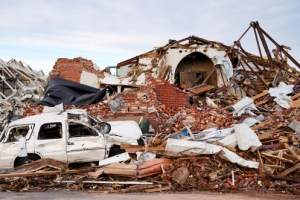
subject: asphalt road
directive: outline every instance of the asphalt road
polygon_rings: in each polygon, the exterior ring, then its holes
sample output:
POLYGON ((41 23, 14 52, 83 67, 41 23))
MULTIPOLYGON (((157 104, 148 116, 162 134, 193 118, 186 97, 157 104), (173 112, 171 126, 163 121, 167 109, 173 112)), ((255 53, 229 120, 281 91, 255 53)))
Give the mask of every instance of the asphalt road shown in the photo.
POLYGON ((51 190, 43 192, 0 192, 0 199, 6 200, 18 200, 23 199, 32 200, 55 199, 67 200, 74 199, 79 199, 83 200, 90 199, 112 200, 157 200, 171 200, 191 200, 195 199, 216 200, 271 200, 269 199, 283 200, 290 199, 288 200, 300 199, 300 196, 289 195, 281 194, 248 194, 238 193, 236 194, 204 192, 180 193, 134 193, 130 194, 126 193, 122 194, 111 194, 99 193, 95 192, 91 193, 84 191, 49 191, 51 190))

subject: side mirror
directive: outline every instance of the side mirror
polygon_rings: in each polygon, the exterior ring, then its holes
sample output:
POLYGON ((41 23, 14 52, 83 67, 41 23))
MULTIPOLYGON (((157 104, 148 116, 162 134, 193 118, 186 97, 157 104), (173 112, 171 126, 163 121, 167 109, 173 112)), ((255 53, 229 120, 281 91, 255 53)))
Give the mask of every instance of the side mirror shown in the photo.
POLYGON ((104 134, 108 134, 111 130, 111 125, 109 123, 105 122, 100 122, 102 123, 99 123, 96 125, 98 129, 99 131, 100 129, 100 132, 104 134))

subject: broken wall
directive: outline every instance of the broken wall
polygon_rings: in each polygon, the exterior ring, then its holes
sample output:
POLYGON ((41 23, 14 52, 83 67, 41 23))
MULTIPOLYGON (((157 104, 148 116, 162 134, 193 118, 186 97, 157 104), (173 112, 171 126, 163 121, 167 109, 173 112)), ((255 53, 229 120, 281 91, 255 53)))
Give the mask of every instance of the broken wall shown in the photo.
POLYGON ((163 104, 168 107, 176 107, 188 106, 190 105, 189 100, 189 94, 173 86, 168 82, 162 79, 157 79, 151 78, 150 81, 150 83, 148 83, 148 88, 151 87, 152 87, 156 94, 156 99, 163 104))
POLYGON ((90 60, 80 57, 78 57, 73 59, 63 58, 58 58, 54 65, 53 69, 49 74, 49 80, 50 80, 55 77, 59 77, 65 79, 75 82, 91 86, 97 88, 99 88, 99 82, 98 78, 102 76, 102 72, 100 71, 98 66, 90 60))
MULTIPOLYGON (((220 50, 217 48, 208 47, 208 45, 202 45, 193 49, 189 48, 182 48, 170 49, 168 50, 168 54, 166 54, 166 64, 171 66, 172 68, 171 69, 173 73, 173 77, 171 78, 170 83, 174 84, 176 80, 176 76, 179 71, 190 70, 197 70, 206 72, 206 76, 207 75, 213 70, 214 66, 213 61, 210 59, 217 55, 218 56, 223 56, 227 53, 223 50, 220 50)), ((212 76, 209 81, 213 85, 212 80, 216 78, 215 74, 213 78, 212 76)), ((223 81, 221 80, 215 80, 215 85, 217 81, 223 81)))

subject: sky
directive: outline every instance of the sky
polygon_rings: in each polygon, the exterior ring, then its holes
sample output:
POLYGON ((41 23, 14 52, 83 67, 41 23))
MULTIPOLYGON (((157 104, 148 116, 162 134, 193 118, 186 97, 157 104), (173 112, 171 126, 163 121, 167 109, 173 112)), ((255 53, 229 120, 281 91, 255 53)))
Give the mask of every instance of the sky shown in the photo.
MULTIPOLYGON (((0 0, 0 11, 1 15, 0 26, 0 59, 8 61, 12 58, 23 61, 35 70, 42 70, 47 74, 53 67, 57 58, 68 58, 83 57, 93 61, 102 69, 107 66, 115 66, 120 62, 151 50, 155 47, 164 46, 171 39, 179 40, 194 35, 209 40, 221 42, 226 45, 232 45, 244 32, 248 28, 251 21, 258 21, 260 25, 277 43, 291 47, 290 55, 300 62, 300 0, 254 0, 250 1, 230 0, 119 0, 110 1, 100 0, 0 0)), ((241 41, 242 46, 249 52, 258 53, 253 30, 249 30, 241 41)))

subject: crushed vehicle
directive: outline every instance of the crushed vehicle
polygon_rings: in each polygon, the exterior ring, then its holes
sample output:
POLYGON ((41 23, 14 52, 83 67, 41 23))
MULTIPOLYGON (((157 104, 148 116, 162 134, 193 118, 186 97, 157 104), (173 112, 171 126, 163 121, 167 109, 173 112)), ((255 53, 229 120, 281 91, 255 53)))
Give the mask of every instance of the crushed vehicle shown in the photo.
POLYGON ((119 145, 124 144, 137 145, 142 133, 138 125, 135 121, 123 121, 103 122, 88 114, 85 110, 79 109, 74 109, 65 111, 48 113, 28 117, 14 121, 6 126, 3 131, 0 138, 0 169, 11 169, 34 160, 45 158, 50 158, 69 163, 86 162, 95 162, 120 153, 119 145))

